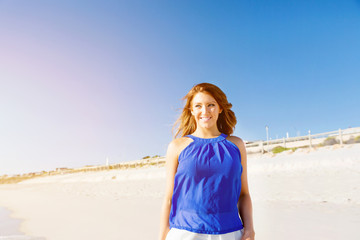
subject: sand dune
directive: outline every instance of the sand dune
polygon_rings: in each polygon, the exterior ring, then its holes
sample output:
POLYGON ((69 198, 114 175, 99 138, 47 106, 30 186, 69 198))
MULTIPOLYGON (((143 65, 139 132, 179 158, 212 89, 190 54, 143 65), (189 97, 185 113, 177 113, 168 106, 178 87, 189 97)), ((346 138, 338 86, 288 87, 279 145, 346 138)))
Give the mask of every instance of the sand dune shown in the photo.
MULTIPOLYGON (((33 179, 16 184, 0 185, 0 205, 9 208, 13 213, 13 217, 24 219, 21 230, 32 236, 44 237, 49 240, 110 239, 157 239, 161 203, 165 185, 165 168, 153 166, 145 168, 59 175, 33 179)), ((320 148, 316 150, 300 149, 294 152, 284 152, 275 156, 265 155, 249 156, 248 164, 250 189, 253 201, 256 239, 318 239, 360 239, 360 233, 356 230, 360 223, 360 144, 353 144, 342 147, 336 146, 320 148)))

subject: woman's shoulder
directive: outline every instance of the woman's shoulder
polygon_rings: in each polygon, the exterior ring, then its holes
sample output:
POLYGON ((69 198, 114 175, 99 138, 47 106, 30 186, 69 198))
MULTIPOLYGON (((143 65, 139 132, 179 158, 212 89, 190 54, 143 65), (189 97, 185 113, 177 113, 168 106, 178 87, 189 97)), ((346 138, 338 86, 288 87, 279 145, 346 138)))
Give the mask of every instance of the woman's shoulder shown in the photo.
POLYGON ((231 135, 231 136, 229 135, 226 139, 230 141, 236 145, 241 151, 241 149, 245 149, 245 144, 243 140, 239 137, 231 135))
POLYGON ((179 155, 181 151, 193 141, 191 138, 185 137, 180 137, 172 140, 169 144, 168 149, 174 153, 177 153, 175 154, 179 155))

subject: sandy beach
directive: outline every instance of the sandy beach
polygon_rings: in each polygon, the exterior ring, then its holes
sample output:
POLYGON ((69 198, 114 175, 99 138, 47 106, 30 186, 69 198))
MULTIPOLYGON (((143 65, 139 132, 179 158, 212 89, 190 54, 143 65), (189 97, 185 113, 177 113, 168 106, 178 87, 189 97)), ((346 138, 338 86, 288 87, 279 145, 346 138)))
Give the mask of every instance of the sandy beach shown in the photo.
POLYGON ((15 219, 11 218, 10 217, 11 212, 7 209, 2 207, 0 207, 0 237, 5 236, 17 236, 21 234, 18 230, 21 222, 19 219, 15 219))
MULTIPOLYGON (((70 174, 36 178, 15 184, 0 185, 0 206, 5 207, 12 212, 12 217, 22 220, 20 230, 30 236, 43 237, 49 240, 64 240, 95 239, 120 240, 157 239, 159 226, 160 211, 165 185, 165 168, 156 166, 124 170, 116 170, 70 174)), ((278 154, 250 155, 248 161, 249 185, 253 202, 256 239, 265 240, 277 239, 284 240, 317 239, 360 239, 360 234, 357 229, 360 224, 360 143, 341 146, 337 145, 314 149, 299 149, 294 152, 289 151, 278 154)))

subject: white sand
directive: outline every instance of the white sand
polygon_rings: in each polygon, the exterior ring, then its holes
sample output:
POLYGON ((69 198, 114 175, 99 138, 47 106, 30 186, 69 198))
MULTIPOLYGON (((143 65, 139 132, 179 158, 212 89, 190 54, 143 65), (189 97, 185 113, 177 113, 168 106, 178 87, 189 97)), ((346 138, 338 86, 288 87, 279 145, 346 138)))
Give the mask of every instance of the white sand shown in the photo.
MULTIPOLYGON (((165 169, 160 166, 139 169, 125 170, 113 170, 101 172, 71 174, 32 179, 18 184, 0 185, 0 205, 8 208, 13 211, 13 217, 24 219, 21 230, 32 236, 45 237, 49 240, 110 239, 157 239, 161 204, 165 185, 165 169)), ((299 150, 294 153, 286 152, 276 155, 249 156, 248 164, 250 189, 253 201, 256 239, 306 240, 353 239, 360 239, 360 234, 357 229, 360 224, 360 143, 339 148, 338 146, 321 148, 317 150, 299 150)))

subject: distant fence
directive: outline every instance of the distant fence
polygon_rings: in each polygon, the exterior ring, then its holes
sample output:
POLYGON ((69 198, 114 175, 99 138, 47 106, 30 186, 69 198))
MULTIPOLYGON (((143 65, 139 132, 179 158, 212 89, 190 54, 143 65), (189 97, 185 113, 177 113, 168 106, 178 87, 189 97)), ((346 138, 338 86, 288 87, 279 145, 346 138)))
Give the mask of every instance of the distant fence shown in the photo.
POLYGON ((133 169, 151 166, 163 166, 165 163, 165 157, 155 157, 133 161, 124 162, 116 164, 109 165, 93 166, 88 166, 80 168, 59 168, 55 170, 51 171, 45 171, 33 173, 29 173, 13 175, 10 176, 6 175, 0 176, 0 184, 6 184, 17 183, 26 180, 39 177, 51 176, 58 175, 74 173, 89 172, 93 172, 110 170, 121 169, 133 169))
POLYGON ((304 147, 309 147, 311 148, 317 145, 322 143, 327 138, 332 137, 337 140, 340 145, 343 145, 345 141, 349 141, 352 138, 354 138, 360 135, 360 127, 355 128, 340 129, 336 131, 327 132, 323 133, 313 134, 309 131, 309 135, 288 138, 284 138, 265 141, 262 140, 253 142, 246 143, 246 148, 248 153, 262 153, 271 151, 275 146, 281 146, 285 148, 304 147))
MULTIPOLYGON (((309 135, 288 138, 284 138, 266 141, 262 140, 248 143, 246 143, 246 148, 248 153, 263 153, 271 150, 277 146, 281 146, 285 148, 304 147, 313 147, 322 143, 326 138, 331 137, 335 138, 339 143, 341 145, 352 137, 360 136, 360 127, 354 128, 340 129, 336 131, 327 132, 323 133, 313 134, 309 131, 309 135)), ((81 172, 94 171, 116 169, 128 169, 154 165, 157 166, 163 166, 165 163, 165 157, 157 157, 155 158, 150 158, 120 163, 113 165, 105 166, 101 166, 87 167, 76 169, 71 169, 70 172, 81 172)))
POLYGON ((69 173, 86 172, 90 172, 108 170, 123 169, 127 169, 138 168, 146 166, 156 166, 163 165, 165 162, 165 157, 156 157, 154 158, 150 158, 133 161, 124 162, 115 164, 98 166, 89 166, 81 168, 71 169, 62 169, 58 171, 49 172, 49 175, 56 175, 60 173, 69 173))
MULTIPOLYGON (((271 151, 275 147, 280 146, 286 148, 310 147, 311 148, 323 143, 326 138, 332 137, 338 144, 342 145, 345 143, 351 143, 351 140, 358 139, 360 135, 360 127, 355 128, 341 129, 335 131, 313 134, 309 131, 308 135, 296 137, 278 139, 266 141, 261 140, 253 142, 246 143, 247 153, 262 153, 271 151)), ((36 177, 63 174, 69 173, 90 172, 117 169, 130 169, 151 166, 163 166, 165 163, 165 157, 153 157, 134 161, 122 162, 117 164, 97 166, 88 166, 81 168, 69 169, 71 168, 59 168, 50 172, 45 171, 34 173, 21 174, 10 176, 5 175, 0 177, 0 184, 7 183, 13 183, 36 177)))

